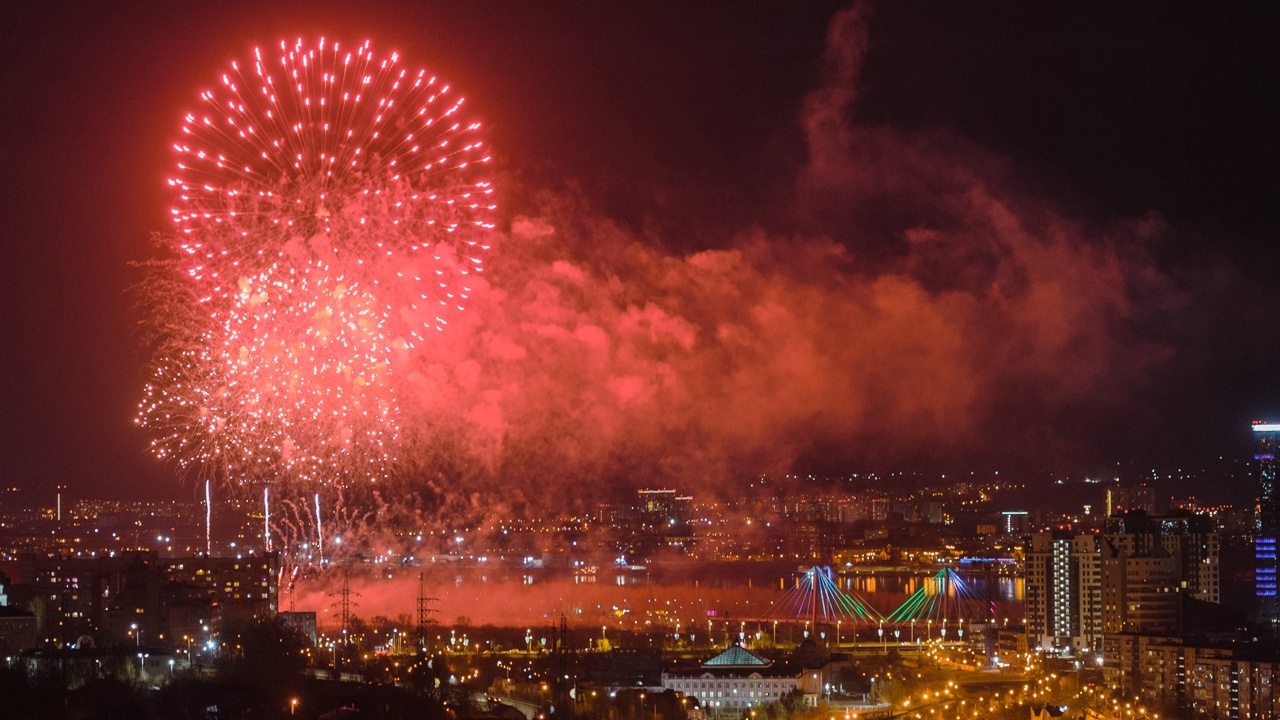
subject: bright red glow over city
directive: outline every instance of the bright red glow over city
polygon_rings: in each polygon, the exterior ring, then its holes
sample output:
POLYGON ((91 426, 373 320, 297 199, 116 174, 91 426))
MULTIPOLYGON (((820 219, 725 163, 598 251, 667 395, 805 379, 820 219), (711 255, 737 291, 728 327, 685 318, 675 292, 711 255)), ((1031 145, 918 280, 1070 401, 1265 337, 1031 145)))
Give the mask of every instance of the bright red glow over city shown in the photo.
POLYGON ((65 3, 16 0, 0 33, 0 718, 497 720, 1255 720, 1280 717, 1280 242, 1280 12, 1265 4, 935 2, 829 0, 782 3, 482 3, 451 0, 65 3))

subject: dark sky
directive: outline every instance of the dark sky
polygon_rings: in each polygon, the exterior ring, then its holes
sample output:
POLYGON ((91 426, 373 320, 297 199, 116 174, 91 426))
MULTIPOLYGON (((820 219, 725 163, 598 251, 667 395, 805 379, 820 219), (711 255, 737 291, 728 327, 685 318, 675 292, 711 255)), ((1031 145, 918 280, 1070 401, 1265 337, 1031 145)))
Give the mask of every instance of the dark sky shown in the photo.
MULTIPOLYGON (((828 22, 843 3, 555 3, 387 3, 336 4, 128 3, 122 8, 43 3, 5 10, 0 49, 0 203, 0 296, 4 345, 0 358, 0 481, 40 496, 60 482, 81 493, 106 495, 177 494, 168 469, 149 458, 132 420, 146 373, 126 289, 138 279, 128 264, 150 254, 149 233, 164 227, 167 204, 161 179, 172 161, 167 145, 181 112, 232 58, 288 35, 373 38, 377 47, 396 48, 464 88, 479 114, 488 119, 502 166, 528 186, 577 187, 598 209, 625 226, 683 227, 673 253, 718 246, 737 228, 787 224, 768 202, 804 157, 798 117, 806 95, 818 85, 828 22), (726 222, 705 222, 709 203, 726 222)), ((1195 295, 1151 332, 1170 337, 1180 356, 1150 393, 1145 429, 1114 454, 1157 463, 1175 449, 1185 460, 1238 451, 1247 419, 1280 409, 1280 290, 1275 282, 1279 225, 1280 11, 1263 3, 1223 6, 1151 4, 886 3, 874 11, 856 111, 859 123, 962 137, 998 155, 1083 218, 1136 217, 1155 210, 1172 230, 1153 255, 1158 266, 1195 295)))

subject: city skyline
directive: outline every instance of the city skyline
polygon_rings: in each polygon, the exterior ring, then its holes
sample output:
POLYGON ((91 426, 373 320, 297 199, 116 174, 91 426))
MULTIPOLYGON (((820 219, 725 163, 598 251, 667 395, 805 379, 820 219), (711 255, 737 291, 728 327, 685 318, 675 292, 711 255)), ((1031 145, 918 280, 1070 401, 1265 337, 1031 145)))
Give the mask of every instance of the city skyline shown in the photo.
MULTIPOLYGON (((1074 483, 1067 505, 990 477, 984 481, 840 492, 815 488, 702 502, 673 488, 649 488, 585 517, 490 517, 480 524, 437 527, 425 519, 390 533, 337 535, 322 561, 264 551, 261 508, 252 502, 218 505, 210 554, 203 535, 205 511, 198 503, 77 501, 37 510, 0 509, 0 653, 8 683, 21 683, 57 662, 70 692, 103 679, 123 686, 121 697, 181 698, 186 687, 220 686, 239 697, 254 691, 252 681, 235 675, 237 665, 289 661, 269 690, 247 700, 264 708, 298 705, 312 717, 340 703, 328 694, 381 682, 427 701, 485 693, 490 703, 518 701, 528 714, 592 716, 625 710, 638 699, 667 697, 663 720, 690 720, 752 712, 826 718, 833 712, 885 715, 931 705, 962 719, 998 686, 1005 705, 986 704, 988 716, 1015 717, 1050 697, 1054 706, 1176 718, 1195 710, 1219 719, 1270 715, 1280 702, 1270 687, 1278 649, 1255 591, 1255 533, 1253 507, 1201 507, 1192 498, 1166 511, 1150 488, 1074 483), (422 685, 411 669, 425 665, 442 683, 422 685)), ((170 717, 168 699, 155 714, 170 717)))

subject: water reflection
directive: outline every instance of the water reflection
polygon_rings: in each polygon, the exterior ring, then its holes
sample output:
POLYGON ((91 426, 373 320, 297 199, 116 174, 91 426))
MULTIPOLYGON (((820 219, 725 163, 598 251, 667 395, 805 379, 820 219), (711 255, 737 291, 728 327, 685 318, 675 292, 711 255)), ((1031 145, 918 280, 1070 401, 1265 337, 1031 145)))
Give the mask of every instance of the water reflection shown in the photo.
MULTIPOLYGON (((932 573, 917 575, 895 572, 894 573, 845 575, 840 579, 840 587, 847 592, 855 592, 861 595, 868 595, 880 592, 903 594, 910 594, 917 591, 932 579, 932 573)), ((1007 602, 1021 602, 1024 598, 1024 578, 1013 576, 1000 576, 968 575, 965 579, 970 594, 976 598, 1007 602)))
MULTIPOLYGON (((343 572, 363 590, 362 611, 392 617, 403 611, 425 581, 437 598, 442 618, 465 616, 473 622, 500 624, 541 622, 564 613, 573 622, 590 622, 631 630, 660 624, 687 633, 714 620, 716 632, 745 632, 739 622, 773 623, 804 622, 811 616, 810 605, 793 597, 807 569, 792 562, 713 562, 678 559, 639 565, 568 563, 547 566, 518 563, 456 561, 361 574, 343 572), (721 627, 722 619, 733 619, 733 627, 721 627)), ((871 617, 891 615, 922 588, 937 587, 937 567, 837 570, 830 576, 839 589, 860 599, 872 609, 871 617)), ((1010 566, 960 568, 965 596, 1005 622, 1021 618, 1025 587, 1010 566)), ((333 579, 320 578, 294 589, 303 602, 330 603, 333 579)), ((835 632, 853 632, 854 621, 836 625, 835 632)), ((924 611, 928 614, 946 616, 949 611, 924 611)))
MULTIPOLYGON (((564 582, 570 574, 574 585, 595 584, 599 579, 612 585, 625 587, 648 586, 681 588, 752 589, 767 594, 798 587, 805 571, 791 564, 773 563, 680 562, 657 564, 646 567, 587 567, 567 573, 553 568, 522 569, 516 576, 520 584, 527 585, 564 582)), ((922 567, 913 569, 835 573, 839 587, 846 592, 863 596, 886 595, 907 596, 932 582, 938 568, 922 567)), ((966 594, 976 599, 997 602, 1023 602, 1026 584, 1021 576, 1008 574, 1009 568, 1003 569, 1004 574, 976 568, 958 571, 966 586, 966 594)), ((460 587, 472 583, 502 582, 508 578, 502 573, 462 572, 454 575, 454 587, 460 587)))

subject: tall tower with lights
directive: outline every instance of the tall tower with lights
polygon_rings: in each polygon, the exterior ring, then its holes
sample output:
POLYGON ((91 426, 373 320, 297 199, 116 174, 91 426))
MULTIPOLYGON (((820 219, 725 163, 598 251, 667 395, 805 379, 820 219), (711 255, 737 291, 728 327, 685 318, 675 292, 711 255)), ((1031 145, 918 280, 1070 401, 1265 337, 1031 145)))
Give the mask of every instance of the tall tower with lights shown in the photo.
POLYGON ((1280 533, 1280 500, 1277 496, 1280 467, 1280 423, 1268 423, 1255 421, 1251 427, 1254 435, 1257 490, 1255 513, 1255 590, 1259 621, 1270 625, 1274 631, 1280 628, 1280 605, 1277 601, 1277 572, 1280 567, 1277 562, 1277 538, 1280 533))

